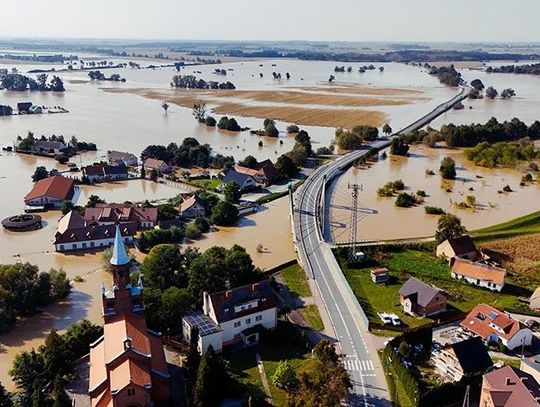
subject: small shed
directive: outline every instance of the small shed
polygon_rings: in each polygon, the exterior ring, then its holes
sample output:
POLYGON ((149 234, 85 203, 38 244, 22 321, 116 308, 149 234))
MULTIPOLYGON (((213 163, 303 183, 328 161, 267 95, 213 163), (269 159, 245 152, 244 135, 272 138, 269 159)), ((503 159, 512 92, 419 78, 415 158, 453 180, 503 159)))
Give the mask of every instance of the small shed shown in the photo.
POLYGON ((30 109, 32 106, 32 102, 20 102, 18 103, 17 104, 17 108, 20 114, 21 113, 28 113, 30 109))
POLYGON ((389 274, 388 269, 384 267, 379 267, 381 268, 376 268, 371 270, 371 278, 374 283, 379 284, 385 284, 389 282, 390 278, 389 274))

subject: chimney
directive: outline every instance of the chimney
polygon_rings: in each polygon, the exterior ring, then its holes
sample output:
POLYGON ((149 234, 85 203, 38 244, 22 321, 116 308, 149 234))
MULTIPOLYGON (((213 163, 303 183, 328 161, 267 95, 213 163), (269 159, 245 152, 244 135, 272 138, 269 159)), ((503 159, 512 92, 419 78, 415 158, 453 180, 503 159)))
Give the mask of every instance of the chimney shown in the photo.
POLYGON ((260 284, 259 283, 255 283, 253 284, 252 285, 252 292, 258 292, 260 288, 260 284))
POLYGON ((209 296, 208 292, 204 291, 203 294, 203 313, 206 315, 210 314, 209 313, 209 296))
POLYGON ((131 347, 131 342, 132 342, 130 338, 126 338, 124 341, 124 350, 130 349, 131 347))
POLYGON ((506 378, 505 382, 506 386, 514 385, 515 383, 512 381, 510 377, 506 377, 506 378))
POLYGON ((227 290, 225 294, 226 299, 228 300, 232 300, 233 294, 232 290, 227 290))

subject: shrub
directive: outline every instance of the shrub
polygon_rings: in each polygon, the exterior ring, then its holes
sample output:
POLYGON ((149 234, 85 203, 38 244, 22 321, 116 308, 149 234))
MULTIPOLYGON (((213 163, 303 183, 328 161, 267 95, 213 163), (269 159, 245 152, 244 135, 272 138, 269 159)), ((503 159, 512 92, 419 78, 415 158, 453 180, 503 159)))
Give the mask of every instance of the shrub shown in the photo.
POLYGON ((211 226, 209 221, 205 218, 199 218, 195 219, 194 223, 197 227, 202 233, 206 233, 209 232, 211 226))
POLYGON ((409 145, 405 143, 405 142, 403 137, 397 137, 399 138, 394 138, 391 143, 391 147, 390 151, 392 155, 407 156, 408 154, 409 149, 409 145))
POLYGON ((208 126, 213 127, 215 127, 217 123, 215 118, 211 116, 207 116, 205 120, 205 124, 208 126))
POLYGON ((418 190, 416 193, 419 197, 423 197, 423 198, 427 197, 427 196, 426 192, 422 190, 418 190))
POLYGON ((299 126, 292 124, 288 126, 287 125, 286 132, 290 134, 294 133, 298 133, 300 130, 299 126))
POLYGON ((187 226, 185 230, 185 235, 188 239, 195 240, 193 239, 198 239, 202 236, 202 232, 195 223, 192 223, 187 226))
POLYGON ((426 214, 439 215, 445 214, 445 212, 442 208, 431 206, 426 206, 425 208, 425 212, 426 214))
POLYGON ((417 204, 418 202, 417 198, 410 194, 403 192, 398 195, 398 196, 395 202, 395 205, 399 207, 411 207, 417 204))
POLYGON ((442 178, 444 179, 453 180, 456 178, 456 170, 455 161, 450 157, 445 157, 441 162, 440 170, 442 178))

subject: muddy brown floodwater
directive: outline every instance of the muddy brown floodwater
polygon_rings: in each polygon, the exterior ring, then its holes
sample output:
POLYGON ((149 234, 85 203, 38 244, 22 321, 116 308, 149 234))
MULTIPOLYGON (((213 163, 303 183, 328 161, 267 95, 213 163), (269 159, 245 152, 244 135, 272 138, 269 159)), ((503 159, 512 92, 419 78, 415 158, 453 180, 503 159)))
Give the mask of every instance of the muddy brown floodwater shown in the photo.
POLYGON ((360 208, 358 227, 358 240, 390 239, 433 236, 439 216, 425 214, 424 206, 437 206, 460 217, 464 225, 471 230, 503 222, 539 210, 540 186, 537 182, 527 186, 519 186, 523 173, 514 169, 489 169, 476 166, 465 158, 463 150, 435 149, 424 147, 411 148, 410 157, 396 157, 389 154, 387 159, 374 163, 367 169, 352 168, 334 182, 329 189, 331 198, 330 217, 332 239, 336 242, 345 242, 350 240, 350 211, 352 199, 348 185, 354 183, 363 184, 363 191, 359 194, 360 208), (409 208, 398 208, 394 204, 396 198, 379 197, 375 191, 386 183, 400 179, 406 184, 406 192, 411 193, 422 190, 427 193, 424 204, 409 208), (441 161, 446 155, 455 159, 457 168, 457 179, 453 181, 442 181, 438 171, 441 161), (477 206, 476 211, 457 209, 455 203, 464 201, 467 195, 476 196, 477 206), (506 193, 498 193, 507 184, 516 192, 506 193), (426 170, 433 170, 435 175, 426 175, 426 170), (445 192, 448 187, 453 192, 445 192))

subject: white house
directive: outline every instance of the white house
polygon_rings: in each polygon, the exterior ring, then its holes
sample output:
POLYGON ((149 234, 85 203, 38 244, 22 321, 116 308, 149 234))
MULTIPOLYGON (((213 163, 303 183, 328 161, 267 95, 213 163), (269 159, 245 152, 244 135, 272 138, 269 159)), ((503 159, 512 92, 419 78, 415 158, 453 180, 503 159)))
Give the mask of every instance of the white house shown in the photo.
POLYGON ((451 239, 447 239, 436 247, 436 257, 447 259, 451 264, 456 257, 472 260, 476 260, 481 256, 470 236, 466 235, 451 239))
POLYGON ((515 349, 523 345, 530 346, 532 341, 532 331, 520 322, 512 318, 507 314, 496 309, 486 304, 479 304, 472 309, 464 320, 459 324, 465 329, 475 335, 481 337, 486 343, 501 343, 511 350, 515 349))
POLYGON ((490 289, 490 290, 500 292, 503 288, 505 284, 506 270, 489 264, 471 261, 466 259, 456 258, 451 270, 451 276, 459 280, 464 280, 471 284, 490 289))
POLYGON ((53 208, 61 208, 66 200, 72 199, 74 192, 74 183, 72 179, 67 178, 60 176, 52 176, 47 178, 37 181, 30 192, 24 197, 24 201, 27 206, 53 208))
POLYGON ((107 157, 109 164, 114 165, 123 165, 127 167, 133 167, 138 165, 138 159, 133 153, 123 152, 112 150, 107 152, 107 157))
POLYGON ((237 172, 234 170, 229 170, 225 176, 223 180, 224 184, 227 184, 232 182, 236 182, 239 186, 241 191, 247 191, 253 189, 257 187, 257 182, 253 176, 246 174, 237 172))
POLYGON ((262 329, 273 330, 277 324, 277 299, 268 279, 260 282, 213 294, 203 293, 203 310, 189 313, 182 317, 183 338, 189 342, 192 330, 196 327, 199 336, 198 345, 199 352, 204 353, 211 344, 215 351, 219 352, 227 345, 241 342, 247 345, 259 342, 259 335, 262 329))
POLYGON ((188 218, 193 218, 202 217, 206 216, 206 209, 203 200, 197 195, 195 194, 190 197, 184 200, 181 205, 180 210, 182 216, 188 218))

